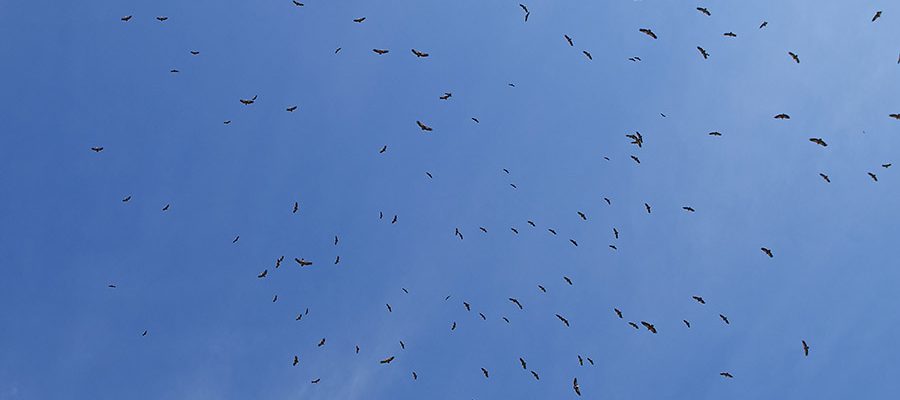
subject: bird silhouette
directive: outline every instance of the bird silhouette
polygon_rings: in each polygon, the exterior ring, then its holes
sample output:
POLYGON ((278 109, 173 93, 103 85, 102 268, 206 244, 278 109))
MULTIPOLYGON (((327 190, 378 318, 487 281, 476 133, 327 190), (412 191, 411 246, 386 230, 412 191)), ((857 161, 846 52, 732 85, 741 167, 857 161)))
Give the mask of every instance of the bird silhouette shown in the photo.
POLYGON ((644 28, 640 28, 639 31, 654 39, 658 39, 657 35, 650 29, 644 28))
POLYGON ((700 53, 703 57, 704 59, 708 59, 709 57, 709 53, 703 48, 699 46, 697 46, 697 48, 700 53))
POLYGON ((871 20, 871 22, 874 22, 882 16, 882 11, 877 11, 871 20))
POLYGON ((806 341, 804 340, 802 340, 802 345, 805 357, 806 356, 808 356, 810 347, 808 346, 806 341))
POLYGON ((798 64, 800 63, 800 60, 798 55, 792 52, 788 52, 789 56, 798 64))
POLYGON ((696 10, 707 16, 711 16, 711 15, 710 11, 706 8, 700 7, 696 7, 696 10))
POLYGON ((415 49, 411 49, 411 52, 418 58, 430 57, 429 56, 429 54, 427 53, 422 52, 415 49))
POLYGON ((761 251, 765 253, 768 257, 773 258, 774 256, 772 250, 765 247, 761 247, 761 251))
POLYGON ((565 318, 559 314, 555 314, 558 319, 565 324, 566 327, 569 327, 570 325, 569 321, 565 318))
POLYGON ((432 131, 433 129, 420 121, 417 120, 416 123, 422 131, 432 131))
POLYGON ((567 35, 564 35, 565 40, 567 41, 570 47, 574 46, 572 38, 567 35))

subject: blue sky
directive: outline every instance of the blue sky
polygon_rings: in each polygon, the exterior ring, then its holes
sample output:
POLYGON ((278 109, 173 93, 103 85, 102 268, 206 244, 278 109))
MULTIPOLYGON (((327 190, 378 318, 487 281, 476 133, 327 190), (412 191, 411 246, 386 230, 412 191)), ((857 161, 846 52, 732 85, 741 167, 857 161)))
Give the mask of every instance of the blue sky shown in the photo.
POLYGON ((110 1, 62 2, 5 0, 0 2, 2 105, 0 160, 0 251, 4 278, 0 282, 0 399, 374 399, 568 398, 577 376, 584 398, 749 399, 772 398, 888 398, 899 389, 893 331, 900 323, 895 311, 898 178, 881 164, 897 161, 899 122, 887 116, 898 112, 900 8, 888 1, 842 2, 529 1, 529 22, 516 2, 308 1, 300 8, 286 1, 110 1), (644 320, 656 324, 658 335, 626 325, 644 320), (637 149, 623 135, 641 131, 645 145, 637 149), (518 364, 521 356, 541 378, 538 382, 518 364), (293 257, 311 259, 315 265, 300 270, 293 257), (577 356, 591 357, 596 365, 578 366, 577 356), (428 58, 413 57, 410 47, 430 53, 428 58), (255 95, 257 102, 246 107, 237 100, 255 95), (433 127, 432 133, 418 130, 417 119, 433 127), (808 142, 809 137, 823 137, 827 148, 808 142), (658 41, 637 31, 651 27, 658 41), (813 348, 804 358, 801 339, 813 348), (568 317, 568 329, 553 314, 568 317), (695 46, 711 53, 704 61, 695 46), (371 48, 391 49, 379 57, 371 48))

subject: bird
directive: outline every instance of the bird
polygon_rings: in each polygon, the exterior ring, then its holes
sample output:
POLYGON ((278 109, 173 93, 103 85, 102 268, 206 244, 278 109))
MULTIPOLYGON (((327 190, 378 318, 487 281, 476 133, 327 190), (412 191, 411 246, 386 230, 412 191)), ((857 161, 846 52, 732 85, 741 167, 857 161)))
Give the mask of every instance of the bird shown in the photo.
POLYGON ((690 327, 690 322, 686 320, 683 320, 683 322, 689 329, 690 327))
POLYGON ((545 288, 541 285, 537 285, 540 290, 545 293, 547 292, 546 288, 545 288))
POLYGON ((439 96, 439 99, 444 100, 448 100, 452 95, 452 93, 450 92, 446 92, 441 96, 439 96))
POLYGON ((873 181, 877 182, 878 180, 876 174, 875 174, 871 172, 867 172, 867 173, 873 180, 873 181))
POLYGON ((580 366, 583 366, 583 359, 581 355, 577 355, 577 356, 579 363, 580 366))
POLYGON ((563 278, 569 285, 573 285, 573 283, 571 279, 569 277, 565 276, 563 278))
POLYGON ((760 24, 759 29, 761 29, 767 26, 768 24, 768 22, 766 21, 764 21, 760 24))
POLYGON ((628 324, 634 328, 639 330, 640 329, 638 325, 633 322, 629 321, 628 324))
POLYGON ((733 32, 727 32, 723 34, 723 36, 730 37, 737 37, 737 35, 733 32))
POLYGON ((292 212, 293 213, 297 213, 299 209, 299 205, 298 202, 295 201, 293 205, 292 212))
POLYGON ((317 378, 317 379, 311 381, 312 384, 318 384, 321 380, 321 378, 317 378))
POLYGON ((617 239, 619 238, 619 231, 615 228, 613 228, 614 237, 617 239))
POLYGON ((773 258, 774 256, 772 250, 765 247, 761 247, 761 251, 765 253, 768 257, 773 258))
POLYGON ((418 58, 420 58, 429 57, 429 54, 427 53, 422 52, 415 49, 411 49, 412 53, 418 58))
POLYGON ((725 317, 723 314, 719 314, 719 316, 723 321, 726 324, 730 324, 729 320, 726 315, 725 317))
POLYGON ((388 364, 394 360, 395 358, 394 356, 390 356, 390 357, 383 359, 378 362, 381 364, 388 364))
POLYGON ((799 56, 798 55, 794 53, 789 51, 788 53, 791 58, 797 63, 799 64, 800 62, 799 56))
POLYGON ((564 35, 565 40, 567 41, 571 48, 572 47, 574 46, 572 38, 567 35, 564 35))
POLYGON ((717 131, 712 131, 714 132, 711 132, 707 135, 714 136, 722 136, 722 134, 721 133, 717 131))
POLYGON ((355 347, 355 353, 358 354, 359 354, 360 348, 358 345, 356 346, 355 347))
POLYGON ((587 220, 586 216, 583 212, 579 211, 577 211, 577 213, 582 219, 586 221, 587 220))
POLYGON ((519 6, 523 9, 525 13, 524 17, 524 21, 527 22, 530 14, 530 12, 527 7, 523 4, 519 4, 519 6))
POLYGON ((632 155, 629 157, 638 164, 642 163, 641 162, 640 159, 636 156, 632 155))
POLYGON ((237 242, 239 240, 240 236, 238 234, 233 240, 232 242, 233 244, 237 242))
POLYGON ((489 374, 488 370, 482 367, 481 370, 485 378, 489 378, 489 374))
POLYGON ((457 325, 456 322, 453 322, 451 326, 451 331, 455 330, 457 325))
POLYGON ((871 22, 874 22, 881 17, 882 13, 882 11, 878 10, 880 11, 877 11, 871 20, 871 22))
POLYGON ((657 330, 654 325, 644 321, 641 321, 641 324, 646 327, 649 331, 655 334, 657 333, 657 330))
POLYGON ((634 134, 630 134, 624 135, 628 138, 632 139, 631 145, 632 144, 639 146, 637 147, 642 147, 643 141, 643 137, 640 132, 636 131, 634 134))
POLYGON ((361 23, 366 20, 366 17, 361 17, 359 18, 353 19, 353 22, 357 23, 361 23))
POLYGON ((787 120, 785 119, 790 119, 790 117, 788 114, 780 113, 782 114, 778 114, 773 118, 778 119, 782 119, 787 120))
POLYGON ((91 147, 90 149, 95 152, 98 153, 104 150, 104 147, 91 147))
POLYGON ((828 146, 826 142, 821 138, 809 138, 809 141, 813 143, 817 144, 821 146, 826 147, 828 146))
POLYGON ((711 15, 710 11, 706 8, 702 7, 696 7, 696 10, 707 16, 711 16, 711 15))
POLYGON ((608 198, 605 197, 603 198, 605 202, 606 201, 608 205, 611 205, 611 200, 608 198))
POLYGON ((469 303, 465 302, 463 302, 463 304, 467 311, 471 311, 471 308, 469 303))
POLYGON ((486 317, 483 313, 479 312, 479 315, 482 319, 486 321, 486 317))
POLYGON ((295 105, 296 106, 291 106, 286 108, 287 113, 288 112, 292 112, 294 111, 299 107, 295 105))
POLYGON ((123 201, 121 202, 129 202, 133 196, 129 195, 127 196, 121 200, 123 201))
POLYGON ((628 60, 634 62, 639 62, 643 60, 639 57, 629 57, 628 60))
POLYGON ((586 357, 586 358, 591 365, 595 365, 594 364, 593 360, 589 357, 586 357))
POLYGON ((576 241, 573 239, 569 239, 570 243, 571 243, 575 246, 577 247, 578 245, 577 241, 576 241))
POLYGON ((623 317, 622 313, 619 309, 615 308, 614 307, 614 311, 618 318, 622 319, 623 317))
POLYGON ((260 278, 265 278, 267 275, 267 269, 265 270, 256 277, 260 278))
POLYGON ((422 131, 432 131, 433 129, 420 121, 417 120, 416 123, 422 131))
POLYGON ((573 388, 575 392, 578 396, 581 396, 580 386, 579 385, 576 376, 573 381, 573 388))
POLYGON ((405 343, 404 345, 403 341, 399 341, 399 343, 401 347, 401 349, 405 349, 405 343))
POLYGON ((480 230, 485 233, 487 233, 487 229, 483 227, 479 227, 479 231, 480 230))
POLYGON ((521 303, 515 298, 509 298, 509 301, 515 304, 518 308, 523 309, 523 307, 521 303))
POLYGON ((272 300, 273 304, 275 302, 277 302, 278 296, 276 295, 274 295, 272 300))
POLYGON ((564 323, 566 327, 569 327, 570 325, 568 320, 562 316, 558 314, 556 314, 556 316, 560 321, 564 323))
POLYGON ((652 213, 651 212, 651 207, 648 203, 644 203, 645 208, 648 214, 652 213))
POLYGON ((298 365, 299 361, 299 357, 295 355, 293 359, 293 361, 292 365, 294 366, 298 365))
POLYGON ((721 372, 720 375, 726 378, 733 378, 733 375, 731 373, 727 372, 721 372))
POLYGON ((200 52, 199 51, 191 50, 190 53, 191 55, 195 55, 195 56, 200 54, 200 52))
POLYGON ((313 262, 305 260, 306 259, 300 258, 294 258, 295 262, 296 262, 302 267, 313 265, 313 262))
POLYGON ((518 230, 514 228, 510 228, 513 233, 518 234, 519 232, 518 230))
POLYGON ((417 380, 417 375, 415 371, 413 371, 412 374, 413 380, 417 380))
POLYGON ((383 55, 389 53, 389 50, 387 49, 381 49, 373 48, 373 50, 372 51, 379 55, 383 55))
POLYGON ((695 212, 695 209, 689 206, 683 206, 682 209, 689 212, 695 212))
POLYGON ((536 227, 535 223, 533 221, 529 220, 526 221, 526 222, 533 227, 536 227))
POLYGON ((231 123, 231 120, 226 120, 222 123, 226 125, 227 125, 231 123))
POLYGON ((147 336, 148 334, 148 330, 145 330, 143 331, 141 336, 147 336))
POLYGON ((292 0, 292 3, 296 6, 301 7, 305 5, 304 3, 299 2, 296 0, 292 0))
POLYGON ((802 340, 802 345, 805 357, 806 356, 808 356, 810 347, 808 346, 806 341, 804 340, 802 340))
POLYGON ((168 20, 168 17, 166 16, 157 16, 156 19, 161 22, 168 20))
POLYGON ((609 245, 608 246, 608 247, 614 250, 617 250, 617 246, 611 244, 609 245))
POLYGON ((698 51, 700 52, 704 59, 708 59, 709 55, 709 53, 703 48, 699 46, 697 46, 698 51))
POLYGON ((888 163, 886 164, 885 164, 880 165, 884 168, 890 168, 892 165, 892 163, 888 163))
POLYGON ((248 105, 253 104, 256 100, 258 96, 256 95, 249 99, 241 99, 239 100, 241 104, 248 105))
POLYGON ((481 122, 477 119, 478 118, 473 117, 471 118, 474 122, 479 123, 481 122))
POLYGON ((172 69, 171 68, 170 73, 178 73, 181 72, 177 69, 172 69))
POLYGON ((646 34, 648 36, 649 36, 654 39, 658 39, 657 35, 650 29, 645 28, 641 28, 640 27, 639 32, 646 34))
POLYGON ((522 367, 522 368, 527 370, 526 361, 522 358, 520 356, 519 360, 522 367))
POLYGON ((582 53, 590 60, 592 60, 592 56, 590 52, 586 51, 583 50, 582 53))
POLYGON ((386 304, 387 310, 390 312, 392 312, 392 308, 390 304, 386 304))
POLYGON ((396 216, 395 214, 392 219, 391 224, 395 224, 397 222, 398 218, 397 214, 396 216))
POLYGON ((530 372, 536 380, 540 380, 539 375, 534 371, 530 371, 530 372))
POLYGON ((693 296, 691 297, 699 303, 702 304, 706 304, 705 300, 702 297, 698 296, 693 296))
POLYGON ((824 180, 828 183, 830 183, 831 182, 829 176, 823 173, 819 173, 819 174, 823 179, 824 180))
POLYGON ((323 337, 317 345, 317 347, 319 347, 324 346, 326 342, 326 338, 323 337))
POLYGON ((121 21, 127 22, 131 20, 133 16, 132 15, 129 15, 121 17, 121 21))
POLYGON ((387 146, 388 145, 384 145, 379 151, 379 154, 386 152, 387 146))
POLYGON ((107 287, 110 288, 117 288, 117 285, 113 284, 108 284, 107 287))
POLYGON ((427 176, 432 179, 433 179, 433 175, 429 172, 426 171, 425 173, 426 175, 427 176))
POLYGON ((342 47, 339 47, 334 51, 334 55, 335 54, 339 53, 342 49, 342 47))

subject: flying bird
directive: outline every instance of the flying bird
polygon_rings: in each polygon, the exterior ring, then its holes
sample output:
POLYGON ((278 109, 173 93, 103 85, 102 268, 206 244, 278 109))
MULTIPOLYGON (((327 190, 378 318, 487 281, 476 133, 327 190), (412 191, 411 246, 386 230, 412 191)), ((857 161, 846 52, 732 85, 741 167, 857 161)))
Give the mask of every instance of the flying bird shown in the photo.
POLYGON ((825 174, 821 173, 818 174, 828 183, 830 183, 831 182, 829 176, 825 174))
POLYGON ((871 21, 872 22, 874 22, 881 17, 882 13, 882 11, 877 11, 873 17, 871 21))
POLYGON ((486 371, 486 369, 482 367, 481 370, 483 374, 486 377, 484 378, 489 378, 489 374, 487 369, 486 371))
POLYGON ((642 163, 641 162, 640 159, 636 156, 632 155, 629 157, 638 164, 642 163))
POLYGON ((95 152, 98 153, 104 150, 104 147, 91 147, 90 149, 95 152))
POLYGON ((634 328, 639 330, 640 329, 638 325, 633 322, 629 321, 628 324, 634 328))
POLYGON ((683 206, 682 209, 689 212, 695 212, 695 209, 689 206, 683 206))
POLYGON ((579 211, 577 211, 577 213, 582 219, 586 221, 587 220, 586 216, 583 212, 579 211))
POLYGON ((298 212, 299 208, 299 206, 298 202, 295 201, 293 205, 292 212, 293 213, 294 213, 298 212))
POLYGON ((392 312, 392 308, 390 304, 386 304, 387 310, 390 312, 392 312))
POLYGON ((690 327, 690 322, 686 320, 683 320, 683 322, 689 329, 690 327))
POLYGON ((654 325, 644 321, 641 321, 641 324, 646 327, 649 331, 655 334, 657 333, 657 331, 654 325))
POLYGON ((652 213, 651 212, 651 207, 648 203, 644 203, 645 208, 648 214, 652 213))
POLYGON ((537 285, 540 290, 545 293, 548 291, 541 285, 537 285))
POLYGON ((569 285, 573 285, 573 283, 571 279, 569 277, 565 276, 563 278, 569 285))
POLYGON ((321 380, 321 378, 317 378, 317 379, 311 381, 312 384, 318 384, 321 380))
POLYGON ((721 372, 720 375, 726 378, 733 378, 733 375, 731 373, 727 372, 721 372))
POLYGON ((267 275, 267 269, 265 270, 257 276, 259 277, 257 278, 265 278, 267 275))
POLYGON ((525 13, 524 17, 524 21, 527 22, 529 17, 530 13, 528 9, 525 5, 521 4, 518 5, 523 9, 525 13))
POLYGON ((509 301, 513 303, 519 307, 517 308, 523 309, 523 307, 521 303, 515 298, 509 298, 509 301))
POLYGON ((148 334, 148 330, 147 330, 143 331, 143 332, 141 336, 147 336, 148 334))
POLYGON ((448 100, 452 95, 452 93, 450 92, 445 92, 444 95, 440 96, 439 95, 439 99, 444 100, 448 100))
POLYGON ((540 380, 539 375, 534 371, 530 371, 533 376, 536 380, 540 380))
POLYGON ((899 120, 900 120, 900 113, 895 113, 897 114, 889 114, 889 117, 892 118, 899 120))
POLYGON ((614 307, 614 311, 618 318, 622 319, 623 317, 622 313, 619 309, 615 308, 614 307))
POLYGON ((575 392, 578 396, 581 396, 580 386, 579 385, 576 376, 573 381, 573 388, 575 392))
POLYGON ((161 22, 168 20, 168 17, 166 16, 159 16, 155 18, 161 22))
POLYGON ((791 118, 790 117, 788 114, 780 113, 782 114, 778 114, 773 118, 778 119, 782 119, 786 120, 791 118))
POLYGON ((826 142, 821 138, 809 138, 809 141, 813 143, 817 144, 821 146, 826 147, 828 146, 826 142))
POLYGON ((353 19, 353 22, 357 23, 361 23, 366 20, 366 17, 361 17, 359 18, 353 19))
POLYGON ((417 380, 417 375, 415 371, 413 371, 412 374, 413 379, 416 380, 417 380))
POLYGON ((386 152, 387 146, 388 145, 384 145, 379 151, 379 154, 386 152))
POLYGON ((799 56, 796 54, 792 52, 788 52, 789 56, 797 63, 799 64, 800 62, 799 56))
POLYGON ((888 168, 892 166, 892 163, 888 163, 886 164, 885 164, 880 165, 884 168, 888 168))
POLYGON ((313 264, 313 262, 300 258, 294 258, 295 262, 296 262, 302 267, 309 266, 313 264))
POLYGON ((422 131, 432 131, 433 129, 420 121, 417 120, 416 123, 422 131))
POLYGON ((706 8, 702 7, 697 7, 696 10, 707 16, 711 16, 711 15, 710 11, 706 8))
POLYGON ((700 52, 704 59, 708 59, 709 55, 709 53, 703 48, 699 46, 697 46, 698 51, 700 52))
POLYGON ((241 104, 248 105, 253 104, 256 100, 258 96, 256 95, 255 95, 250 99, 241 99, 239 100, 241 104))
POLYGON ((726 324, 730 324, 729 320, 726 315, 725 317, 723 314, 719 314, 719 316, 726 324))
POLYGON ((646 28, 640 28, 639 31, 649 36, 654 39, 658 39, 657 35, 651 30, 646 28))
POLYGON ((295 105, 296 106, 291 106, 286 108, 287 113, 288 112, 292 112, 294 111, 299 107, 295 105))
POLYGON ((768 24, 768 22, 766 21, 764 21, 760 24, 759 29, 761 29, 767 26, 768 24))
POLYGON ((373 51, 374 52, 379 55, 383 55, 388 53, 390 51, 387 49, 380 49, 374 48, 373 51))
POLYGON ((299 357, 295 355, 293 359, 292 365, 294 366, 298 365, 299 361, 299 357))
POLYGON ((727 32, 723 34, 723 36, 730 37, 732 37, 733 38, 738 36, 733 32, 727 32))
POLYGON ((132 15, 129 15, 121 17, 121 21, 127 22, 131 20, 133 16, 132 15))
POLYGON ((768 257, 773 258, 774 256, 772 250, 765 247, 761 247, 761 251, 765 253, 768 257))
POLYGON ((705 300, 702 297, 698 296, 693 296, 691 297, 699 303, 702 304, 706 304, 705 300))
POLYGON ((564 35, 565 40, 567 41, 570 46, 574 46, 572 38, 567 35, 564 35))
POLYGON ((875 174, 871 172, 867 172, 867 173, 873 180, 873 181, 877 182, 878 180, 876 174, 875 174))
POLYGON ((592 60, 592 56, 590 52, 586 51, 582 51, 585 56, 590 60, 592 60))
POLYGON ((614 236, 617 240, 619 237, 619 231, 614 227, 613 230, 614 236))
POLYGON ((299 2, 296 0, 292 0, 292 3, 296 6, 301 7, 305 5, 304 3, 299 2))
POLYGON ((712 131, 714 132, 711 132, 707 135, 714 136, 722 136, 722 134, 721 133, 717 131, 712 131))
POLYGON ((418 58, 422 58, 427 57, 430 55, 427 53, 422 52, 415 49, 411 49, 412 53, 418 58))
POLYGON ((393 356, 391 356, 387 358, 379 361, 380 364, 388 364, 394 360, 396 358, 393 356))
POLYGON ((395 214, 392 219, 391 224, 395 224, 397 222, 398 218, 397 214, 396 216, 395 214))
POLYGON ((558 314, 556 314, 556 316, 560 321, 564 323, 566 327, 569 327, 570 325, 568 320, 562 316, 558 314))
POLYGON ((802 345, 805 357, 806 356, 808 356, 810 347, 807 344, 805 340, 802 340, 802 345))
POLYGON ((192 50, 191 49, 190 54, 195 56, 200 54, 200 52, 198 51, 192 50))
POLYGON ((519 360, 522 367, 522 368, 527 370, 526 361, 522 358, 520 356, 519 360))

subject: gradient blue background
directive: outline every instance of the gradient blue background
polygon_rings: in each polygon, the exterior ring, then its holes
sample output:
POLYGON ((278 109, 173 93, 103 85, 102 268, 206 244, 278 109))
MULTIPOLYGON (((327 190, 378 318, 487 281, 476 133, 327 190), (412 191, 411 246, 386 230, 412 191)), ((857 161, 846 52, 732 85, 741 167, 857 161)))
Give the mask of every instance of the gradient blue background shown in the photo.
POLYGON ((661 399, 892 398, 900 388, 897 345, 898 186, 894 171, 879 166, 897 160, 900 124, 886 115, 900 112, 897 56, 900 9, 891 1, 529 1, 529 22, 515 1, 308 1, 301 9, 285 1, 1 1, 0 6, 0 111, 0 264, 0 399, 474 399, 574 397, 570 381, 577 376, 586 399, 661 399), (628 320, 655 322, 658 335, 626 326, 628 320), (638 150, 623 136, 638 130, 646 143, 638 150), (542 377, 537 382, 517 364, 520 356, 542 377), (303 256, 316 264, 302 271, 291 258, 303 256), (577 354, 593 358, 594 367, 577 365, 577 354), (414 125, 418 119, 435 128, 426 135, 414 125), (642 26, 655 30, 658 41, 637 32, 642 26), (808 143, 808 137, 823 137, 828 148, 808 143), (553 314, 564 314, 573 325, 566 329, 553 314), (711 18, 696 12, 698 4, 710 8, 711 18), (711 53, 709 61, 699 57, 698 44, 711 53), (881 21, 869 22, 876 9, 885 11, 881 21), (763 256, 761 246, 773 248, 775 259, 763 256), (802 64, 792 63, 787 51, 799 53, 802 64), (432 54, 417 60, 410 47, 432 54), (237 100, 260 95, 251 107, 237 100), (813 348, 804 359, 801 338, 813 348), (395 354, 390 366, 376 361, 395 354), (519 298, 524 312, 506 298, 519 298), (773 120, 784 111, 792 120, 773 120))

